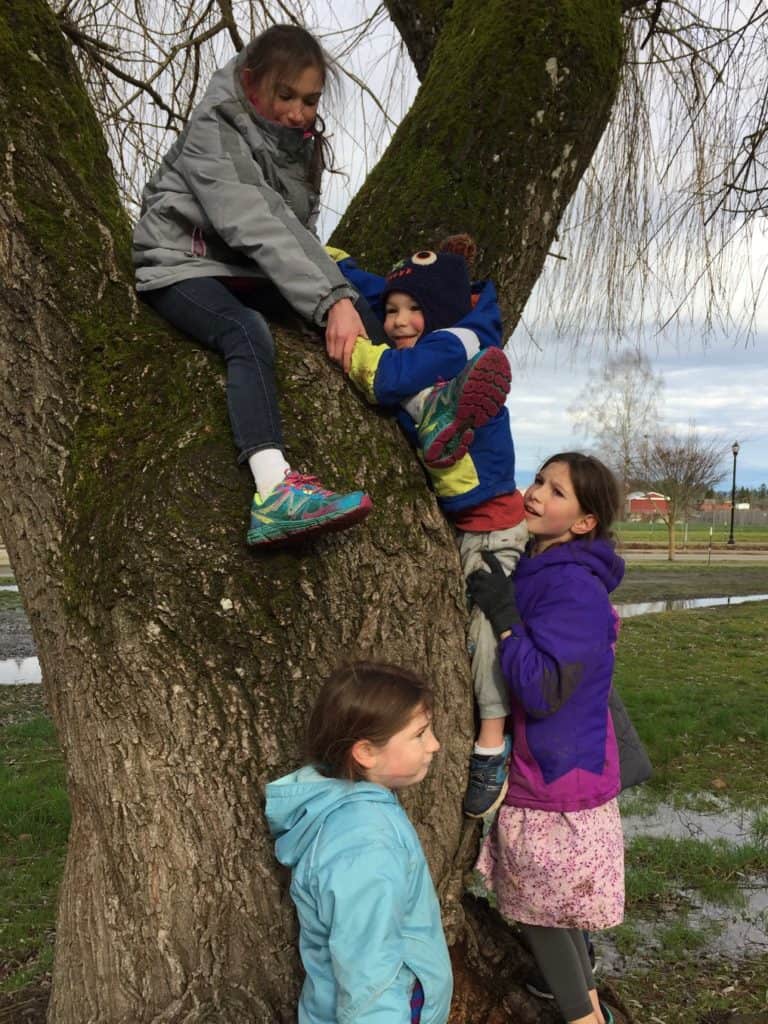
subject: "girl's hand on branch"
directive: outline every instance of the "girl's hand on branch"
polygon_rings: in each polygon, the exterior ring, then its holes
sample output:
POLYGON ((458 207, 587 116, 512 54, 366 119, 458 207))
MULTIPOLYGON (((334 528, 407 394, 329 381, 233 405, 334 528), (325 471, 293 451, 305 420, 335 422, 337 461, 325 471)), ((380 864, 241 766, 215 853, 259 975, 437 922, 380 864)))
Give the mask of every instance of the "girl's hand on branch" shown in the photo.
POLYGON ((326 346, 329 357, 341 366, 345 373, 349 372, 353 348, 358 337, 367 337, 367 332, 358 313, 350 299, 345 298, 338 301, 330 309, 327 320, 326 333, 326 346))

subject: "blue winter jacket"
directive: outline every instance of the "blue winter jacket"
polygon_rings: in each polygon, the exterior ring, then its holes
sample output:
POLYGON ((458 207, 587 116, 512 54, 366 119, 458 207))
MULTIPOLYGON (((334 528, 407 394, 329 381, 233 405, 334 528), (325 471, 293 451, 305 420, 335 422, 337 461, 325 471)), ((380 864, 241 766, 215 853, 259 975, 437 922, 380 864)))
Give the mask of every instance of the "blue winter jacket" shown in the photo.
POLYGON ((616 627, 609 595, 624 575, 624 563, 607 541, 575 540, 549 548, 534 557, 522 557, 513 578, 517 603, 522 622, 512 627, 512 635, 501 642, 500 663, 512 694, 514 739, 506 804, 556 811, 573 811, 599 806, 616 796, 620 787, 618 753, 608 702, 612 681, 616 627))
POLYGON ((376 784, 326 778, 309 766, 267 785, 266 817, 276 841, 276 858, 292 870, 291 892, 300 924, 300 953, 306 974, 298 1009, 299 1024, 410 1024, 410 997, 416 977, 426 993, 421 1024, 446 1024, 452 993, 452 972, 433 883, 416 833, 393 792, 376 784))
MULTIPOLYGON (((417 425, 399 404, 422 390, 455 377, 463 370, 468 359, 487 347, 502 347, 502 322, 495 289, 490 280, 472 287, 477 300, 471 312, 454 326, 425 334, 412 348, 400 349, 359 339, 353 352, 350 377, 371 402, 394 407, 398 420, 412 444, 418 449, 417 425)), ((477 430, 468 454, 448 469, 426 468, 439 503, 449 517, 474 508, 491 498, 515 492, 515 455, 508 410, 505 405, 491 421, 477 430)), ((332 249, 340 257, 339 268, 383 320, 380 298, 385 282, 384 278, 359 269, 352 258, 332 249)))

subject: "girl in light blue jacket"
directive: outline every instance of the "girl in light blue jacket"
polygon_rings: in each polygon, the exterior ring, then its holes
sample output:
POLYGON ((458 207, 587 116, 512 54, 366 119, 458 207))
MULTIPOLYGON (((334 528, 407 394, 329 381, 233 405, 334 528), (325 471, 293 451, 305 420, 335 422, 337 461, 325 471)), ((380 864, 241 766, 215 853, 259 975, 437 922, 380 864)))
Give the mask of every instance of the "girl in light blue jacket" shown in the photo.
POLYGON ((276 841, 276 858, 292 870, 291 892, 300 924, 300 954, 306 973, 298 1010, 299 1024, 446 1024, 451 1005, 452 975, 436 894, 418 838, 395 793, 423 779, 439 746, 431 727, 431 693, 422 679, 407 670, 390 665, 362 662, 339 667, 324 684, 307 727, 310 765, 267 785, 267 820, 276 841))

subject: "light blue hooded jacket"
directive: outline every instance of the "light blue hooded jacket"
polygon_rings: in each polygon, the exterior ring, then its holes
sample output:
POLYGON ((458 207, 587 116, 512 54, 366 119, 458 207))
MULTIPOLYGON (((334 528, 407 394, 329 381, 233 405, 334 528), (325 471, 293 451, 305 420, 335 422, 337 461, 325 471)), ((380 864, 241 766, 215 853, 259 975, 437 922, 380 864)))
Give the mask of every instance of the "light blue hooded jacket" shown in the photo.
POLYGON ((438 901, 418 837, 393 792, 377 784, 326 778, 309 765, 266 786, 268 827, 276 838, 276 858, 292 870, 291 894, 300 922, 300 951, 306 974, 298 1009, 299 1024, 410 1024, 410 997, 416 977, 426 993, 421 1024, 446 1024, 452 993, 452 972, 441 922, 438 901))

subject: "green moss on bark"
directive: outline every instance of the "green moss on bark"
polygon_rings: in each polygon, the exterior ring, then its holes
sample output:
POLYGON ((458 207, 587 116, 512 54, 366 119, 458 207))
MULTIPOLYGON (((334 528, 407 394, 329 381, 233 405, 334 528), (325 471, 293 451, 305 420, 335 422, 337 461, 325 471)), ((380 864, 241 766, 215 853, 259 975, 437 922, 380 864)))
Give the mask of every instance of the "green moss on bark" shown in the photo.
MULTIPOLYGON (((533 245, 543 253, 604 128, 619 79, 622 56, 622 38, 619 4, 584 0, 562 0, 545 4, 532 0, 488 0, 479 12, 476 0, 457 0, 450 9, 423 85, 387 151, 354 200, 333 239, 358 257, 364 265, 383 272, 407 249, 434 243, 444 234, 467 229, 478 237, 483 254, 481 270, 503 281, 508 260, 530 258, 521 251, 533 245), (530 207, 539 207, 551 218, 534 242, 530 237, 529 222, 541 220, 530 207)), ((518 282, 519 291, 533 284, 529 274, 518 282)))
MULTIPOLYGON (((135 579, 156 574, 182 582, 193 574, 214 576, 247 569, 237 587, 250 608, 253 629, 279 635, 279 615, 271 605, 264 585, 277 563, 284 578, 298 578, 306 547, 287 555, 253 556, 244 546, 252 484, 248 469, 237 471, 226 407, 224 372, 217 358, 190 344, 135 300, 130 253, 130 227, 118 195, 104 139, 53 13, 42 4, 6 5, 0 17, 0 59, 4 66, 0 108, 0 144, 11 157, 14 199, 23 219, 23 234, 56 284, 55 302, 62 321, 72 326, 71 348, 60 354, 73 424, 65 481, 65 517, 61 567, 71 612, 91 619, 93 630, 102 630, 110 609, 135 592, 135 579), (170 534, 184 554, 175 566, 161 552, 170 534)), ((294 464, 340 490, 365 486, 374 496, 385 544, 399 535, 402 507, 428 509, 432 503, 422 475, 395 426, 364 405, 327 360, 319 338, 316 347, 286 331, 278 333, 278 373, 289 456, 294 464), (399 487, 398 502, 389 503, 393 486, 399 487)), ((213 626, 201 623, 199 628, 221 642, 213 626)))

